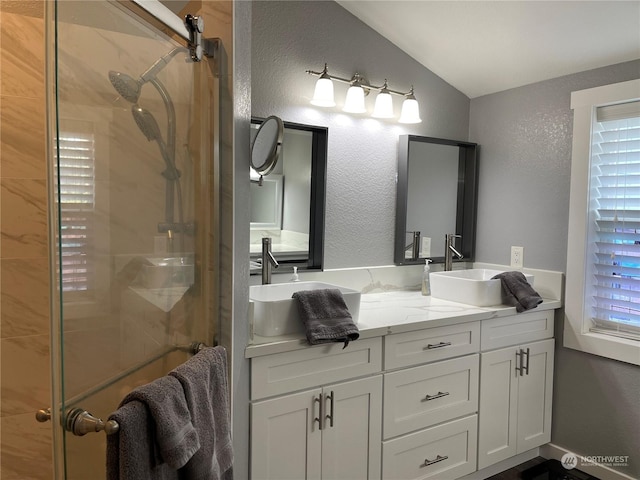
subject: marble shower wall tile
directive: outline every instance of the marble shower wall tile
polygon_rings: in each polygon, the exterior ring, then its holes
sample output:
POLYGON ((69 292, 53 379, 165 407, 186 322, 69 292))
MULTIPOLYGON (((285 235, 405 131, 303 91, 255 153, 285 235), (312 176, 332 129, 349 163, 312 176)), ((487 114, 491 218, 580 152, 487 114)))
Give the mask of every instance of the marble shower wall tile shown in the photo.
POLYGON ((45 55, 44 32, 44 19, 3 12, 2 17, 2 28, 0 34, 0 43, 2 47, 0 51, 0 62, 2 66, 0 73, 0 82, 2 94, 15 96, 35 98, 44 98, 44 59, 45 55))
POLYGON ((49 267, 47 258, 22 258, 18 259, 0 259, 0 312, 1 326, 0 330, 2 338, 43 334, 49 334, 49 267))
POLYGON ((2 454, 2 461, 0 465, 0 479, 5 480, 49 480, 53 479, 52 442, 51 423, 35 423, 33 411, 25 414, 6 417, 1 418, 2 437, 0 446, 2 454))
MULTIPOLYGON (((0 392, 1 403, 0 410, 0 416, 6 416, 30 413, 33 421, 33 414, 39 409, 50 406, 49 335, 35 335, 2 339, 0 366, 2 381, 0 392)), ((7 432, 2 432, 4 437, 7 432)), ((2 460, 4 463, 4 451, 2 460)))
POLYGON ((0 179, 0 214, 2 219, 1 244, 0 254, 2 258, 36 257, 40 258, 47 257, 48 253, 47 234, 47 186, 45 180, 17 179, 0 179))
POLYGON ((0 171, 3 178, 21 178, 46 179, 45 138, 45 103, 43 98, 33 98, 9 96, 3 95, 0 100, 0 123, 2 127, 2 134, 0 138, 0 171))

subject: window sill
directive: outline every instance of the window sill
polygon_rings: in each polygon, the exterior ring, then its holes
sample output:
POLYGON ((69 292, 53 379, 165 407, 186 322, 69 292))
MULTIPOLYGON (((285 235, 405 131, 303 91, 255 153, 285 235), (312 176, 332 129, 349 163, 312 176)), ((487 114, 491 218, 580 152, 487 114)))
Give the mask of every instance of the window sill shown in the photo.
POLYGON ((599 333, 588 332, 584 333, 575 331, 572 326, 569 320, 565 317, 564 328, 564 337, 563 344, 565 347, 608 358, 615 360, 640 366, 640 342, 632 340, 599 333))

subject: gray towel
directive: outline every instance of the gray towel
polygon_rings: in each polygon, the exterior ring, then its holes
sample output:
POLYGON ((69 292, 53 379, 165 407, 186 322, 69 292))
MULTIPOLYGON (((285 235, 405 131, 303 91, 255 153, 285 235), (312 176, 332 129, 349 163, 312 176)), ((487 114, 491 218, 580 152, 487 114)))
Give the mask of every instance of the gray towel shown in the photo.
POLYGON ((307 339, 311 345, 333 342, 344 342, 344 349, 350 341, 359 339, 359 331, 354 322, 342 295, 339 289, 321 289, 317 290, 306 290, 295 292, 292 296, 297 302, 299 314, 305 325, 307 339))
POLYGON ((153 437, 147 438, 140 438, 140 441, 154 442, 158 447, 159 462, 165 462, 172 468, 177 469, 182 468, 200 447, 198 435, 194 427, 183 389, 179 381, 172 377, 164 376, 142 386, 136 388, 123 399, 120 406, 124 405, 134 400, 144 403, 148 409, 152 422, 152 429, 153 437))
POLYGON ((193 456, 181 471, 181 480, 232 480, 232 470, 233 454, 230 427, 230 415, 227 362, 225 349, 219 346, 205 348, 169 373, 171 377, 176 378, 182 385, 193 423, 200 439, 201 447, 193 456))
POLYGON ((106 480, 139 480, 143 479, 166 480, 178 480, 178 471, 170 467, 157 458, 156 445, 152 442, 146 440, 154 437, 155 433, 152 419, 146 405, 136 400, 132 401, 123 405, 116 411, 109 416, 109 420, 116 420, 120 427, 118 432, 107 436, 107 451, 106 474, 106 480))
POLYGON ((494 276, 493 279, 500 279, 503 291, 506 295, 508 304, 516 307, 517 312, 522 312, 537 307, 543 300, 540 296, 531 286, 527 281, 525 276, 520 271, 511 271, 502 273, 494 276))

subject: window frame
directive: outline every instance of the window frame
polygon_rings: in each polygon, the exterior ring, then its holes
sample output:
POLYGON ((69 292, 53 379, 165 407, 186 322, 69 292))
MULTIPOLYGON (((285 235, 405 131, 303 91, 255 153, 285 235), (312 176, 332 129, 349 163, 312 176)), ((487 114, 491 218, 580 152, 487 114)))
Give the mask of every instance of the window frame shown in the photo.
POLYGON ((591 154, 591 134, 593 122, 597 107, 632 101, 640 99, 640 79, 573 92, 571 96, 571 107, 573 111, 573 131, 567 257, 567 263, 565 293, 565 314, 563 344, 566 347, 628 363, 640 365, 640 342, 610 335, 589 331, 590 318, 585 311, 586 276, 588 248, 590 160, 591 154))

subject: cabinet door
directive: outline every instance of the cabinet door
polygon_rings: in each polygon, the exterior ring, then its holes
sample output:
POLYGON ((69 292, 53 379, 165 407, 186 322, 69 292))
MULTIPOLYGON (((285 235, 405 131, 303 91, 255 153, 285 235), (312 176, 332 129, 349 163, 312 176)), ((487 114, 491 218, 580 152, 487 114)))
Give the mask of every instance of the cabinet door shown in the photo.
POLYGON ((367 378, 338 384, 323 388, 324 408, 325 419, 322 432, 322 480, 333 480, 337 479, 354 480, 380 479, 381 457, 382 380, 381 376, 367 378))
POLYGON ((321 431, 315 418, 319 417, 320 388, 303 392, 254 403, 251 408, 251 479, 256 480, 321 480, 321 431))
POLYGON ((525 375, 518 377, 518 406, 517 435, 517 454, 549 442, 551 434, 551 413, 553 374, 554 340, 550 339, 525 345, 519 348, 525 350, 530 349, 527 361, 528 367, 525 375))
POLYGON ((478 470, 515 455, 517 450, 516 438, 517 430, 517 413, 518 373, 515 369, 517 347, 511 347, 481 354, 480 381, 478 459, 478 470))

